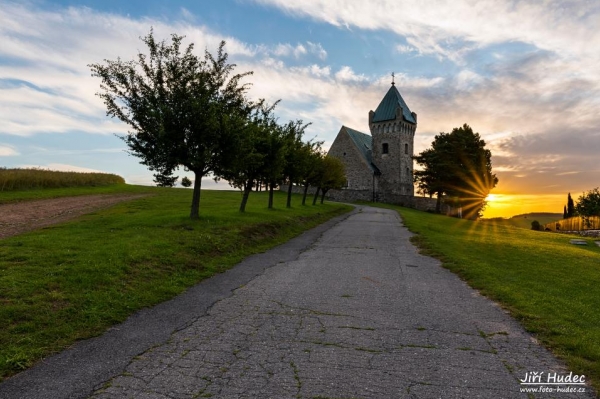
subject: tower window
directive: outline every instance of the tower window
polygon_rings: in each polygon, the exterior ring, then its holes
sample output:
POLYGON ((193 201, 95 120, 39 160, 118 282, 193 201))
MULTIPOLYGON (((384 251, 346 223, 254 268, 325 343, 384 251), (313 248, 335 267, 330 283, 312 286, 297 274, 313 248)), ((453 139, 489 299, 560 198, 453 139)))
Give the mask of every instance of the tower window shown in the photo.
POLYGON ((405 148, 405 154, 408 154, 408 144, 405 144, 404 150, 405 148))
POLYGON ((382 154, 388 154, 389 152, 389 147, 388 143, 383 143, 382 146, 382 154))

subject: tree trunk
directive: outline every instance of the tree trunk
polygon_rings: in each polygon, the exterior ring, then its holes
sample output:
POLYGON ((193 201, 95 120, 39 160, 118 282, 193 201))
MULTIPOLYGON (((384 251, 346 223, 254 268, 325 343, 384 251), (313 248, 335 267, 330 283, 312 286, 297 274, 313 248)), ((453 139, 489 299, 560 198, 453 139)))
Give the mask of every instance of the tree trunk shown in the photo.
POLYGON ((325 195, 327 194, 325 193, 329 190, 322 190, 321 200, 320 203, 323 204, 325 195))
POLYGON ((317 189, 314 196, 313 201, 313 205, 316 205, 316 202, 320 191, 320 187, 317 187, 317 189))
POLYGON ((436 213, 441 213, 441 192, 438 191, 437 194, 436 209, 436 213))
POLYGON ((201 191, 201 180, 203 176, 200 172, 194 171, 195 178, 194 183, 193 196, 191 208, 190 217, 193 220, 199 220, 199 210, 201 191))
POLYGON ((304 190, 302 202, 302 205, 305 206, 306 199, 309 186, 309 185, 307 182, 304 186, 304 190))
POLYGON ((268 209, 272 209, 273 207, 273 188, 274 184, 275 183, 271 182, 268 184, 269 188, 269 194, 268 205, 268 209))
POLYGON ((250 193, 252 190, 253 181, 250 178, 246 184, 244 188, 242 200, 240 207, 240 212, 245 212, 246 205, 249 197, 250 193))
POLYGON ((292 182, 290 181, 288 186, 287 199, 286 207, 289 208, 291 208, 291 201, 292 191, 293 185, 292 187, 292 182))

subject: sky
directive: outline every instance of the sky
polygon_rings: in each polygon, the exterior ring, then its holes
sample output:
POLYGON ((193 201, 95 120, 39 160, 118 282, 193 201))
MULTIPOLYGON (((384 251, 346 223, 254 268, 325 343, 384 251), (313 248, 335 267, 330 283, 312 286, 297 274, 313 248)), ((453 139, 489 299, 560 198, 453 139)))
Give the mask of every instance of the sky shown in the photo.
MULTIPOLYGON (((493 0, 370 0, 171 0, 121 0, 0 1, 0 167, 38 167, 56 170, 97 171, 120 174, 130 184, 152 184, 152 173, 127 153, 125 143, 117 136, 128 133, 125 124, 106 116, 105 104, 96 96, 101 82, 92 76, 88 64, 121 58, 128 61, 145 48, 140 39, 153 28, 157 39, 169 39, 171 34, 186 35, 185 43, 194 43, 197 54, 214 50, 223 39, 231 61, 237 65, 236 72, 254 71, 245 81, 253 84, 247 95, 253 99, 282 100, 275 111, 281 122, 298 119, 312 123, 305 136, 331 144, 342 125, 368 133, 368 111, 374 109, 390 87, 392 72, 398 89, 411 110, 418 114, 415 153, 428 149, 435 135, 466 123, 482 136, 492 153, 493 170, 500 180, 484 216, 508 216, 530 212, 561 212, 569 191, 576 200, 582 192, 600 186, 600 11, 600 2, 593 0, 537 1, 493 0)), ((228 188, 227 184, 205 181, 203 188, 228 188)))

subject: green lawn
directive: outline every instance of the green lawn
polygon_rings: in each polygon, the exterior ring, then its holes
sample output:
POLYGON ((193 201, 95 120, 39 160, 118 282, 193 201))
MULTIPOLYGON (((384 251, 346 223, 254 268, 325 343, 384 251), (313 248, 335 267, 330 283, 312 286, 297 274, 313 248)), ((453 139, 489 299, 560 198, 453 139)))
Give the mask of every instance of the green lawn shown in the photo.
POLYGON ((30 366, 44 356, 63 349, 77 340, 100 334, 108 327, 125 319, 136 310, 171 298, 203 279, 227 269, 252 253, 262 252, 332 217, 350 210, 349 206, 331 203, 302 207, 298 196, 294 196, 292 209, 285 209, 285 194, 276 192, 274 210, 268 210, 266 193, 251 193, 246 214, 237 212, 242 195, 234 191, 202 191, 201 220, 192 222, 188 219, 192 190, 121 186, 95 189, 73 189, 34 191, 23 191, 21 199, 13 193, 0 201, 12 201, 77 194, 107 192, 149 193, 153 195, 90 214, 64 224, 50 227, 0 241, 0 370, 1 379, 30 366))
POLYGON ((568 243, 573 236, 528 230, 502 224, 461 220, 399 207, 383 206, 398 210, 408 228, 417 235, 412 239, 425 253, 441 259, 445 267, 456 273, 483 294, 501 304, 546 346, 567 363, 571 371, 577 374, 585 374, 598 391, 600 387, 600 248, 589 238, 587 246, 576 246, 568 243))

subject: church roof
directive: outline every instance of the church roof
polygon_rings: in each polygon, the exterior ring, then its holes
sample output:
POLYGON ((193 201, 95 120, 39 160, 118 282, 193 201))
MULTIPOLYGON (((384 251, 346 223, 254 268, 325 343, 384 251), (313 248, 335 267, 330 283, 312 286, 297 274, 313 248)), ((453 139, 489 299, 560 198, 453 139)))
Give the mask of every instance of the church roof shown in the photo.
POLYGON ((367 162, 373 172, 379 174, 380 172, 376 165, 372 161, 372 136, 344 126, 343 127, 346 131, 356 146, 360 153, 367 162))
POLYGON ((410 123, 417 123, 412 115, 410 110, 397 89, 393 84, 382 100, 374 113, 373 122, 378 122, 396 119, 396 110, 399 105, 402 109, 403 113, 403 118, 410 123))

